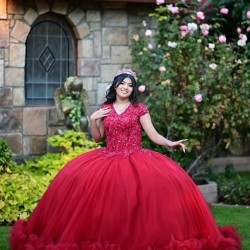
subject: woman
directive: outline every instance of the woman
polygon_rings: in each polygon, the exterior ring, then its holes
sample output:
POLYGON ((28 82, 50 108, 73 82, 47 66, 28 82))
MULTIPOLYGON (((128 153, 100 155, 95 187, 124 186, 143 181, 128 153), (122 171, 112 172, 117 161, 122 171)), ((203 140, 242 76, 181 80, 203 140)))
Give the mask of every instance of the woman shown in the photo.
POLYGON ((14 250, 32 249, 75 250, 86 249, 99 250, 158 250, 162 249, 175 250, 232 250, 241 249, 239 236, 235 232, 233 228, 228 227, 218 228, 207 204, 196 186, 182 168, 166 156, 151 150, 142 149, 141 142, 141 133, 143 129, 152 141, 160 145, 168 147, 181 147, 185 153, 186 148, 182 140, 172 142, 159 135, 153 126, 146 105, 137 102, 135 87, 137 78, 134 72, 129 69, 123 69, 117 73, 111 86, 107 92, 106 101, 99 110, 93 113, 90 118, 91 124, 91 134, 97 143, 107 136, 107 146, 84 154, 69 162, 58 174, 47 190, 28 221, 17 221, 11 230, 11 245, 14 250))

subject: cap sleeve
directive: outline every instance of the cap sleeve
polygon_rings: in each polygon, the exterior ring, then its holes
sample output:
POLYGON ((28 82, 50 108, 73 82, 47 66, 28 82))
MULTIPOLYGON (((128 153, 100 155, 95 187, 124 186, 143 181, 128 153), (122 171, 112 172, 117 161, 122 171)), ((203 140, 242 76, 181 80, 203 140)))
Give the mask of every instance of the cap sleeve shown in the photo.
POLYGON ((148 109, 146 105, 142 103, 139 103, 138 106, 138 113, 139 117, 144 115, 148 113, 149 113, 148 109))
POLYGON ((111 104, 102 104, 100 107, 101 109, 105 108, 109 108, 113 105, 111 104))

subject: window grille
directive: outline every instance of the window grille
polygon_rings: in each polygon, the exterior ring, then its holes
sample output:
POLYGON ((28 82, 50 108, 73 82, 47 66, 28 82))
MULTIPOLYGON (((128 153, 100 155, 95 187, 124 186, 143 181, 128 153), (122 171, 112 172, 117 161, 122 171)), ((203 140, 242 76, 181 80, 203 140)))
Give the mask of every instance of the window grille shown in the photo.
POLYGON ((67 77, 75 75, 75 41, 72 33, 68 25, 60 16, 45 14, 40 17, 33 25, 27 39, 26 44, 25 85, 25 98, 27 106, 39 106, 43 105, 45 106, 54 104, 54 95, 56 88, 62 87, 67 77))

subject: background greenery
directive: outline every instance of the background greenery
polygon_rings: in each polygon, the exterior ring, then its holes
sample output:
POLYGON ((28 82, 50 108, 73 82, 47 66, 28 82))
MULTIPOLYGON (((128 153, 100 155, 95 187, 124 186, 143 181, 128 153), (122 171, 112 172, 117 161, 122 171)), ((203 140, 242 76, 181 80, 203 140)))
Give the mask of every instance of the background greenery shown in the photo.
MULTIPOLYGON (((72 159, 83 153, 99 147, 99 144, 87 139, 86 133, 72 131, 71 129, 67 131, 61 131, 60 135, 56 135, 49 138, 48 140, 52 146, 61 148, 62 152, 60 153, 47 153, 40 157, 25 161, 25 163, 19 166, 10 160, 7 153, 0 157, 0 162, 2 161, 6 163, 5 171, 2 172, 0 177, 0 225, 8 225, 18 219, 27 219, 30 215, 48 186, 55 176, 64 165, 72 159), (6 160, 2 159, 7 155, 6 160)), ((5 152, 9 152, 9 148, 6 148, 5 152)))
MULTIPOLYGON (((250 125, 250 80, 249 65, 250 47, 249 43, 239 46, 240 35, 247 39, 248 27, 250 23, 246 16, 246 10, 243 12, 244 16, 238 21, 236 26, 241 28, 241 33, 237 33, 236 28, 233 32, 234 36, 226 34, 226 27, 227 19, 231 17, 233 12, 229 11, 227 15, 220 13, 220 6, 212 6, 208 3, 194 1, 189 5, 183 2, 176 4, 179 13, 174 13, 165 5, 158 6, 150 16, 156 20, 158 29, 150 31, 145 22, 139 35, 134 36, 131 48, 132 52, 133 64, 141 84, 146 85, 146 91, 142 93, 141 97, 150 109, 152 118, 158 131, 171 140, 185 138, 190 139, 186 142, 189 152, 184 156, 180 150, 172 151, 170 156, 184 167, 190 175, 194 176, 203 172, 208 160, 221 152, 226 152, 231 147, 239 144, 247 137, 250 125), (200 20, 197 16, 198 11, 204 13, 205 18, 200 20), (226 37, 227 42, 219 42, 221 34, 226 37), (186 32, 180 29, 183 25, 189 28, 186 32), (207 27, 208 35, 203 35, 204 27, 207 27), (203 100, 197 100, 197 95, 201 96, 203 100)), ((156 146, 146 138, 143 145, 165 153, 164 149, 156 146)))

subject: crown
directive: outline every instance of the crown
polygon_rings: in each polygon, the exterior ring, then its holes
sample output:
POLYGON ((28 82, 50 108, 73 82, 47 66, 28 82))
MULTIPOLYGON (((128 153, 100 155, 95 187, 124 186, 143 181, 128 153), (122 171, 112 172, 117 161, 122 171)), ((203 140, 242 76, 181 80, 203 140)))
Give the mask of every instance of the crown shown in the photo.
POLYGON ((134 72, 130 69, 124 69, 126 68, 119 70, 116 75, 117 76, 123 74, 128 74, 132 76, 134 76, 132 77, 136 80, 134 81, 137 81, 136 73, 134 72))

